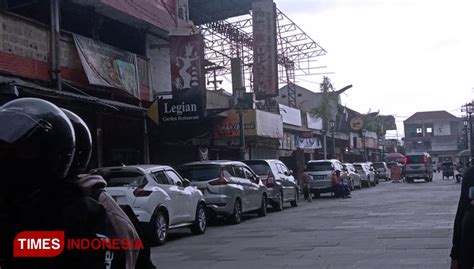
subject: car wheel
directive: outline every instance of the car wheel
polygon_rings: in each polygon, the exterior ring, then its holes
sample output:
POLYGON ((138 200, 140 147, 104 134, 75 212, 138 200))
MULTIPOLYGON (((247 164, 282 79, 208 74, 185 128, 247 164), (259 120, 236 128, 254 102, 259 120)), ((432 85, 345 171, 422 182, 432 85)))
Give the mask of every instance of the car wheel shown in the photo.
POLYGON ((195 220, 192 226, 191 227, 191 232, 196 235, 204 233, 207 227, 207 220, 206 207, 201 204, 199 204, 197 209, 196 211, 196 215, 195 220))
POLYGON ((230 222, 233 224, 238 224, 241 222, 242 216, 242 210, 241 203, 239 199, 236 199, 234 203, 234 209, 232 214, 230 218, 230 222))
POLYGON ((291 201, 290 203, 292 207, 297 207, 298 205, 299 198, 299 194, 298 193, 296 189, 296 191, 294 201, 291 201))
POLYGON ((161 210, 157 211, 157 212, 153 222, 151 226, 152 226, 152 232, 151 230, 152 237, 152 241, 158 245, 162 245, 166 242, 168 227, 168 219, 165 213, 161 210))
POLYGON ((281 190, 279 193, 279 202, 274 204, 273 207, 276 211, 282 211, 283 209, 284 201, 283 197, 283 193, 281 190))
POLYGON ((314 192, 314 198, 316 199, 320 198, 321 194, 319 191, 315 191, 317 192, 314 192))
POLYGON ((267 215, 267 200, 265 195, 262 196, 261 206, 259 210, 258 211, 258 215, 259 217, 263 217, 267 215))

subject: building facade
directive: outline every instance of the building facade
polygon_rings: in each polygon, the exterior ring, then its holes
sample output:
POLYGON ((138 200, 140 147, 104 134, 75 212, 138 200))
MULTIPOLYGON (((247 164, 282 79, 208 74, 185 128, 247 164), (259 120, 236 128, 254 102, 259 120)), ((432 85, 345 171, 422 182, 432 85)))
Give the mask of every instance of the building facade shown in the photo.
POLYGON ((461 137, 462 124, 461 119, 445 111, 429 111, 425 112, 417 112, 404 121, 405 133, 405 138, 404 142, 406 151, 407 153, 414 152, 429 152, 435 161, 440 161, 447 160, 454 161, 454 159, 460 150, 459 145, 459 140, 461 137))

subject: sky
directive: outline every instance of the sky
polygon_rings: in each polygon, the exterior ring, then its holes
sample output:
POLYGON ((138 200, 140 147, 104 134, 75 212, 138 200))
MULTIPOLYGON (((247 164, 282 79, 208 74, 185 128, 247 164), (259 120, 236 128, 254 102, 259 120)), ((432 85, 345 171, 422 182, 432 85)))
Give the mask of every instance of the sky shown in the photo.
MULTIPOLYGON (((327 75, 337 90, 351 83, 353 87, 342 97, 342 104, 362 113, 379 111, 382 115, 396 115, 399 137, 403 137, 403 120, 419 111, 445 110, 457 116, 461 116, 461 106, 471 100, 474 89, 474 16, 474 1, 467 0, 275 0, 278 8, 289 17, 320 45, 327 51, 326 55, 319 58, 321 66, 328 66, 322 71, 332 73, 327 75)), ((314 84, 322 81, 322 76, 306 77, 296 83, 304 87, 317 88, 314 84)), ((395 138, 396 132, 392 131, 386 136, 395 138)))

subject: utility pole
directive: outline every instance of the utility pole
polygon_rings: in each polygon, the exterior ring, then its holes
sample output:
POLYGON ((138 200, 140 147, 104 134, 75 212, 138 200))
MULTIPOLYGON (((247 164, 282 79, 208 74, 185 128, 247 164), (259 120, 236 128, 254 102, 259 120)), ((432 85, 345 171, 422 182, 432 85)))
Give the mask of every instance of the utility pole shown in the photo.
POLYGON ((60 48, 60 0, 50 0, 50 30, 51 46, 50 50, 51 54, 51 68, 53 81, 55 82, 57 91, 62 91, 61 65, 60 48))
POLYGON ((323 151, 324 159, 327 159, 327 133, 326 128, 323 128, 322 133, 323 131, 323 151))
POLYGON ((243 161, 245 160, 245 155, 246 151, 245 146, 245 136, 244 131, 245 125, 244 120, 242 107, 242 103, 243 99, 239 99, 239 135, 240 141, 239 146, 240 160, 243 161))

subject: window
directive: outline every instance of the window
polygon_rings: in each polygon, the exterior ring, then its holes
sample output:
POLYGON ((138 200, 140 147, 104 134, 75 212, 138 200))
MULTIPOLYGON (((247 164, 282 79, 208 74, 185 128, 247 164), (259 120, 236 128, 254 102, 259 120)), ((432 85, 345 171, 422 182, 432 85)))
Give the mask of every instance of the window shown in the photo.
MULTIPOLYGON (((223 166, 213 165, 196 165, 192 166, 185 166, 178 169, 179 174, 190 181, 201 182, 207 181, 219 178, 223 169, 222 170, 223 166)), ((230 177, 230 173, 224 169, 224 175, 226 178, 230 177)))
POLYGON ((224 169, 225 169, 225 174, 226 178, 227 176, 231 177, 229 176, 235 176, 235 173, 233 167, 230 165, 226 165, 224 169), (228 176, 227 174, 228 172, 228 176))
POLYGON ((416 131, 417 134, 421 134, 423 132, 422 128, 417 128, 416 131))
POLYGON ((253 173, 247 168, 246 167, 242 167, 243 171, 245 175, 245 178, 252 180, 254 180, 254 178, 255 178, 253 173))
POLYGON ((284 171, 281 165, 277 163, 278 164, 275 164, 276 167, 279 174, 283 174, 284 172, 284 171))
POLYGON ((330 162, 317 162, 315 163, 308 163, 306 168, 308 172, 309 171, 316 171, 314 172, 321 171, 330 171, 334 169, 334 167, 332 163, 330 162))
POLYGON ((181 186, 183 186, 182 180, 181 179, 175 172, 171 170, 167 170, 166 173, 167 177, 172 181, 174 185, 181 186))
POLYGON ((107 182, 108 187, 142 187, 146 185, 147 181, 144 175, 138 172, 132 171, 127 171, 110 171, 98 172, 107 182))
POLYGON ((243 170, 243 167, 238 166, 234 166, 234 169, 236 177, 243 178, 245 178, 245 174, 243 170))
POLYGON ((155 178, 155 179, 158 184, 169 185, 170 183, 167 178, 164 172, 162 171, 157 171, 152 173, 152 174, 155 178))
POLYGON ((270 172, 270 167, 268 164, 264 163, 248 163, 249 166, 256 174, 261 175, 268 175, 270 172))
POLYGON ((427 134, 428 133, 432 133, 432 129, 433 128, 429 127, 427 128, 426 129, 427 134))
POLYGON ((279 165, 281 168, 284 174, 289 172, 287 167, 283 164, 279 164, 279 165))

